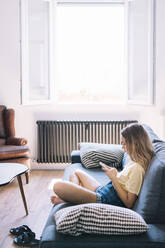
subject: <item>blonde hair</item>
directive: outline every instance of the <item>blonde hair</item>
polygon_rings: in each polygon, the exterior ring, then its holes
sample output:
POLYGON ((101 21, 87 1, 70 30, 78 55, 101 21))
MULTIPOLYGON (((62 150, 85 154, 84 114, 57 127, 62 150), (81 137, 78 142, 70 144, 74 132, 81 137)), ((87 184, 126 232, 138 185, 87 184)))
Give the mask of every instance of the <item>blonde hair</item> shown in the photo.
POLYGON ((143 127, 142 125, 135 123, 137 124, 132 124, 124 128, 121 132, 121 134, 125 140, 126 144, 127 151, 132 161, 136 162, 142 166, 146 171, 148 167, 150 162, 154 155, 152 144, 147 132, 146 131, 143 127))

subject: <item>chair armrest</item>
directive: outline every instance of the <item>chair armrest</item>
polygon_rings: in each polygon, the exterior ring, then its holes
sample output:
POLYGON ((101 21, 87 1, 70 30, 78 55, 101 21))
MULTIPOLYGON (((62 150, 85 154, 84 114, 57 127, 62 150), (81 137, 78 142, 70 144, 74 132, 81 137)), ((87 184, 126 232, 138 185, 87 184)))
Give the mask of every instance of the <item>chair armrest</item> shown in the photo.
POLYGON ((6 137, 15 137, 15 129, 14 125, 15 113, 14 109, 5 109, 4 117, 5 125, 6 137))
POLYGON ((6 144, 8 145, 23 146, 27 144, 27 140, 23 138, 22 138, 11 137, 7 138, 6 144))
POLYGON ((71 162, 74 163, 81 163, 80 152, 79 150, 73 150, 71 153, 71 162))

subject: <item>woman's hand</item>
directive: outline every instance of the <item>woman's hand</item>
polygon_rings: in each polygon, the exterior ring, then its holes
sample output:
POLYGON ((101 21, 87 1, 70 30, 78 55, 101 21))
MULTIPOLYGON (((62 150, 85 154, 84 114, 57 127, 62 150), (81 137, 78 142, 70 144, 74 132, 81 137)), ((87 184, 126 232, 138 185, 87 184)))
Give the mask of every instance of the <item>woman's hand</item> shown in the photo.
POLYGON ((116 179, 117 173, 118 172, 116 168, 111 167, 107 166, 108 167, 102 167, 102 169, 106 174, 112 181, 115 179, 116 179))

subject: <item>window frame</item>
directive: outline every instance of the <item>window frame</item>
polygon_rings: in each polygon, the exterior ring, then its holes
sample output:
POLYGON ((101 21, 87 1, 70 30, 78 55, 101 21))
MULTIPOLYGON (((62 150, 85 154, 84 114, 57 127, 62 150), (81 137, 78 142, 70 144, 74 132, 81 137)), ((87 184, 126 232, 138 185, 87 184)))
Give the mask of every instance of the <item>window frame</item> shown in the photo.
POLYGON ((29 47, 28 40, 29 42, 28 29, 28 1, 26 0, 20 0, 20 25, 21 35, 20 39, 21 47, 20 55, 21 63, 20 67, 21 73, 20 77, 21 85, 21 90, 20 88, 21 96, 21 104, 24 105, 33 105, 44 104, 48 104, 53 102, 54 95, 53 92, 54 88, 53 79, 54 78, 53 71, 53 55, 52 57, 53 51, 53 43, 54 39, 53 30, 53 11, 54 1, 50 0, 45 0, 49 5, 49 48, 48 55, 50 60, 49 71, 48 70, 49 76, 49 86, 48 84, 49 90, 49 98, 45 100, 37 100, 39 99, 34 100, 30 100, 29 93, 30 95, 29 82, 29 72, 28 74, 29 68, 29 64, 28 66, 29 60, 29 47))
POLYGON ((127 104, 150 105, 154 104, 154 96, 153 92, 154 88, 155 66, 155 53, 154 55, 155 42, 154 38, 155 34, 155 28, 154 24, 155 18, 154 12, 155 6, 155 0, 148 0, 150 4, 150 24, 148 32, 148 35, 150 38, 149 48, 150 52, 150 58, 148 58, 149 68, 148 83, 147 81, 148 87, 148 93, 146 101, 138 101, 135 99, 129 99, 129 71, 128 64, 129 66, 129 56, 130 58, 129 49, 129 41, 128 43, 129 36, 128 32, 129 12, 129 3, 133 0, 45 0, 45 2, 48 2, 49 8, 49 57, 50 61, 49 74, 49 99, 43 100, 30 100, 29 93, 30 95, 29 82, 28 68, 29 57, 28 50, 29 52, 28 39, 28 0, 20 0, 20 14, 21 46, 21 52, 20 56, 21 62, 21 79, 20 77, 21 85, 21 105, 29 105, 46 104, 53 103, 57 104, 55 97, 55 91, 54 74, 53 65, 55 60, 54 57, 54 51, 53 44, 55 40, 55 35, 53 31, 54 29, 54 10, 57 4, 67 3, 71 4, 76 2, 82 4, 91 3, 105 3, 120 4, 124 4, 125 8, 125 14, 126 12, 125 19, 125 34, 125 44, 127 52, 126 56, 125 75, 126 86, 125 89, 125 96, 127 104))
POLYGON ((126 83, 127 81, 127 103, 130 105, 142 105, 151 106, 155 104, 155 6, 156 4, 154 0, 147 0, 149 5, 148 4, 149 12, 149 23, 147 32, 148 40, 148 47, 149 53, 147 58, 148 64, 147 63, 148 68, 148 72, 147 74, 148 78, 147 83, 147 93, 146 100, 139 99, 137 100, 136 98, 130 99, 129 96, 130 85, 131 85, 130 79, 130 75, 131 71, 129 67, 130 60, 129 41, 129 21, 130 17, 129 4, 134 0, 126 0, 126 9, 127 15, 126 13, 127 19, 126 18, 127 25, 126 23, 127 30, 126 32, 127 36, 126 40, 127 46, 127 72, 126 74, 127 78, 126 83))

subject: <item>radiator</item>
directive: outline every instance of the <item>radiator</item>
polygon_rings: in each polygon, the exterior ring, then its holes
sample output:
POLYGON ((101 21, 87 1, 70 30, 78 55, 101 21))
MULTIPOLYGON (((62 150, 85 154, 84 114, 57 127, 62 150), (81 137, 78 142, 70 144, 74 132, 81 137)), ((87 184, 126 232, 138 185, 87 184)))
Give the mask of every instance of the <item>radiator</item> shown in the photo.
POLYGON ((137 122, 136 120, 104 121, 63 121, 58 120, 54 121, 37 121, 38 144, 37 145, 38 152, 37 153, 37 163, 66 163, 71 161, 70 156, 71 152, 78 149, 78 143, 83 142, 91 142, 109 144, 120 144, 120 135, 121 129, 131 123, 137 122))

